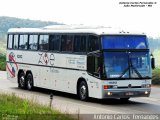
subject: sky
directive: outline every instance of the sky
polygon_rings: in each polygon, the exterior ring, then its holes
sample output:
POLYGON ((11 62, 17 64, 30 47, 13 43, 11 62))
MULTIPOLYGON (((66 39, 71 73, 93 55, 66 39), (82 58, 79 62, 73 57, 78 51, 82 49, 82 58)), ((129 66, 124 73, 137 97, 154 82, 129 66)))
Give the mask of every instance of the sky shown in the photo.
POLYGON ((0 0, 0 16, 6 16, 36 20, 51 21, 58 22, 66 24, 75 24, 94 25, 107 26, 115 28, 120 28, 125 30, 134 31, 140 31, 145 33, 149 36, 156 37, 160 37, 160 4, 159 0, 0 0), (121 2, 158 2, 151 7, 123 7, 123 5, 118 3, 121 2))

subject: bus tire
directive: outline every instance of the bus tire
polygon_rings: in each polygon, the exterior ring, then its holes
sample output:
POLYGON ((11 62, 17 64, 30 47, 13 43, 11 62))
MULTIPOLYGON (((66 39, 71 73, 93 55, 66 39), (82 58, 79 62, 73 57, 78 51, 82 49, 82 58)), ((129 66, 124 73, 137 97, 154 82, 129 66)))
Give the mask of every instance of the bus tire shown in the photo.
POLYGON ((18 87, 24 89, 26 88, 26 83, 25 76, 24 72, 22 72, 19 74, 18 83, 18 87))
POLYGON ((33 90, 33 86, 34 88, 33 83, 33 77, 31 73, 28 73, 26 77, 27 85, 27 89, 29 90, 33 90))
POLYGON ((81 81, 78 88, 78 95, 80 99, 80 100, 85 101, 87 101, 88 97, 88 87, 86 82, 85 81, 81 81))

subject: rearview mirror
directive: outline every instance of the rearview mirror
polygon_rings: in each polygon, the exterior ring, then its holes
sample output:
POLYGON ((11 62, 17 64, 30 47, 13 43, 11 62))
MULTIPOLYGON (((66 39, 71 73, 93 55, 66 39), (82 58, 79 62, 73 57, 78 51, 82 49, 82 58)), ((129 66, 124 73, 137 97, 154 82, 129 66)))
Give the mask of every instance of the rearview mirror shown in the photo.
POLYGON ((152 69, 155 69, 155 57, 154 59, 152 55, 151 61, 151 65, 152 69))

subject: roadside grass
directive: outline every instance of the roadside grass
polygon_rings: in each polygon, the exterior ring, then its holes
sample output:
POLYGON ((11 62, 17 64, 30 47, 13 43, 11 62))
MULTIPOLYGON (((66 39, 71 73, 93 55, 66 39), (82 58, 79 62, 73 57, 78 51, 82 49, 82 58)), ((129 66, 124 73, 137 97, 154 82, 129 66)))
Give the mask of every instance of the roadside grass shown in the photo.
POLYGON ((12 118, 12 120, 16 119, 21 120, 35 120, 33 119, 40 120, 71 120, 75 120, 68 114, 63 114, 58 111, 52 109, 46 106, 42 105, 39 104, 29 100, 20 98, 13 94, 12 95, 1 93, 0 94, 0 119, 7 119, 7 120, 12 118))
POLYGON ((152 75, 152 84, 155 85, 160 85, 160 68, 157 68, 153 70, 152 75))

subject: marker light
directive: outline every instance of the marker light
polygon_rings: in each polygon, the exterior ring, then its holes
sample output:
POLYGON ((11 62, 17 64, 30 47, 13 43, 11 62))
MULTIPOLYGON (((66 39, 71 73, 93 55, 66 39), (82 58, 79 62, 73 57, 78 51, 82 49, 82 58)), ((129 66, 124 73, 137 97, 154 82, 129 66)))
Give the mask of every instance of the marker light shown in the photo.
POLYGON ((108 89, 109 87, 106 85, 104 85, 104 89, 108 89))

